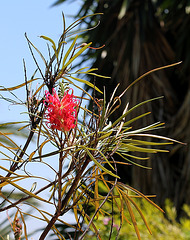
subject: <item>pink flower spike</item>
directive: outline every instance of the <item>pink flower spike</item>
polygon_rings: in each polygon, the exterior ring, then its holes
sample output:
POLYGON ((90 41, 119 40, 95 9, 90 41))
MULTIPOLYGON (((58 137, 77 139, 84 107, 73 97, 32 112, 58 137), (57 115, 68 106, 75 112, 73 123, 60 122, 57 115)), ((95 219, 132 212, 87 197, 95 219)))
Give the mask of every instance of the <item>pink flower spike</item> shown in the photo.
POLYGON ((52 96, 48 91, 45 92, 46 98, 44 101, 44 105, 47 106, 47 112, 45 116, 47 120, 47 126, 52 129, 56 129, 62 131, 69 131, 74 128, 76 127, 77 121, 77 115, 80 101, 73 95, 73 89, 70 88, 70 89, 65 92, 63 97, 60 101, 59 97, 56 92, 54 88, 52 92, 52 96), (71 93, 68 92, 71 90, 71 93))

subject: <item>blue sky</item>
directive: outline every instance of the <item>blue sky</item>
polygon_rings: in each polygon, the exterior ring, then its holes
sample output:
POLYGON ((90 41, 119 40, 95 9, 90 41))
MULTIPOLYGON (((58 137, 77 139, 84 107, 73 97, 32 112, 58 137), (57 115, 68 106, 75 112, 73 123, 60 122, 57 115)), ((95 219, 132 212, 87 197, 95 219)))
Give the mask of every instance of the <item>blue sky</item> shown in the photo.
MULTIPOLYGON (((0 44, 0 85, 8 87, 20 84, 24 81, 23 58, 25 59, 27 70, 27 75, 29 80, 35 69, 35 66, 31 57, 24 34, 26 32, 30 40, 41 50, 46 50, 46 42, 39 38, 40 35, 45 35, 50 37, 56 41, 60 36, 62 29, 62 12, 65 14, 67 27, 73 20, 66 15, 74 15, 77 11, 80 5, 80 0, 72 1, 75 3, 69 4, 65 4, 55 7, 51 7, 55 0, 31 0, 33 1, 20 0, 16 1, 0 1, 0 27, 1 31, 0 44)), ((0 99, 0 103, 1 115, 0 122, 13 121, 18 121, 23 120, 23 115, 19 113, 22 112, 23 108, 19 106, 13 106, 0 99)), ((24 88, 15 93, 23 100, 25 96, 24 88)), ((37 227, 30 221, 30 231, 37 227)), ((32 239, 38 239, 39 234, 34 234, 32 239)), ((42 169, 36 169, 36 171, 42 171, 42 169)))

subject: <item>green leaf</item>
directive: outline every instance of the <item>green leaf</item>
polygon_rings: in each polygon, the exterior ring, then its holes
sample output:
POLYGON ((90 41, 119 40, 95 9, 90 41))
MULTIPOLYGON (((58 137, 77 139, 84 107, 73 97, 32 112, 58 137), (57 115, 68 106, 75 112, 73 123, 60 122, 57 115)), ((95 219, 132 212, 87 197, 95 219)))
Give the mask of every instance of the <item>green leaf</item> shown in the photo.
POLYGON ((12 181, 9 181, 7 178, 6 181, 7 182, 19 190, 28 195, 41 201, 44 202, 52 204, 52 203, 42 198, 37 195, 36 195, 29 191, 24 188, 23 188, 20 186, 16 184, 12 181))
POLYGON ((32 79, 28 81, 13 87, 5 88, 4 86, 0 86, 0 91, 12 91, 20 88, 24 86, 26 86, 26 84, 28 84, 34 81, 40 79, 38 78, 34 78, 36 79, 32 79))
POLYGON ((81 79, 76 77, 70 76, 71 79, 72 77, 72 79, 83 83, 87 85, 92 88, 94 88, 94 89, 102 94, 102 91, 93 84, 90 82, 86 80, 81 79))
POLYGON ((66 69, 67 66, 71 64, 74 60, 86 50, 92 43, 88 43, 88 44, 81 48, 74 56, 70 58, 68 62, 64 64, 63 62, 63 65, 62 70, 66 69))
POLYGON ((68 57, 75 45, 76 41, 78 37, 79 36, 76 36, 71 45, 67 51, 64 57, 62 64, 62 69, 66 68, 64 67, 66 66, 64 66, 66 61, 68 57))
POLYGON ((122 143, 120 148, 119 149, 123 151, 123 150, 126 151, 141 152, 153 153, 162 152, 168 152, 168 150, 153 149, 149 148, 144 148, 135 146, 131 144, 126 144, 122 143))
POLYGON ((130 163, 134 165, 142 168, 149 169, 149 170, 153 168, 147 167, 145 166, 137 163, 133 161, 132 161, 129 159, 125 157, 124 156, 123 152, 122 154, 117 151, 116 154, 117 154, 125 160, 130 163))
POLYGON ((51 42, 52 44, 53 49, 56 51, 56 46, 54 42, 51 38, 41 35, 40 38, 42 38, 46 40, 51 42))
POLYGON ((144 117, 145 116, 149 115, 151 112, 146 112, 148 113, 145 113, 134 118, 124 123, 123 126, 124 127, 130 124, 139 119, 144 117))
MULTIPOLYGON (((122 133, 128 137, 131 136, 140 136, 140 133, 142 136, 148 135, 147 136, 149 135, 150 137, 152 134, 141 134, 142 132, 153 130, 159 129, 160 127, 164 125, 164 123, 158 123, 160 122, 156 123, 155 123, 145 127, 132 131, 129 132, 128 130, 130 129, 128 128, 122 132, 124 132, 125 133, 122 133), (128 132, 125 131, 127 130, 128 132)), ((155 139, 156 137, 158 135, 155 135, 155 139)), ((162 139, 164 139, 163 137, 162 139)))
POLYGON ((152 142, 139 140, 133 139, 125 139, 124 142, 128 142, 133 144, 136 145, 150 145, 148 146, 155 145, 157 146, 162 145, 166 145, 173 144, 173 142, 166 142, 162 143, 158 142, 152 142))

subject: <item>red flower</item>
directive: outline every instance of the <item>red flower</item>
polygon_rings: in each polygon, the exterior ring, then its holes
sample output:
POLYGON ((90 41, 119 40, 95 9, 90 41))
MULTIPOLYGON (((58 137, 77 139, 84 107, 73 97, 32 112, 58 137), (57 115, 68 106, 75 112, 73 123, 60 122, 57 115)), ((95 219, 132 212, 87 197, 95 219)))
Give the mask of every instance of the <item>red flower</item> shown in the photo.
POLYGON ((47 120, 47 126, 52 129, 56 129, 62 131, 68 131, 76 126, 77 122, 77 113, 79 105, 79 100, 77 100, 73 94, 73 89, 70 89, 64 93, 64 95, 62 99, 60 101, 59 97, 56 92, 54 88, 53 91, 52 95, 47 91, 45 91, 46 99, 44 100, 44 104, 49 107, 47 107, 47 112, 45 116, 47 120), (71 94, 68 92, 71 90, 71 94))

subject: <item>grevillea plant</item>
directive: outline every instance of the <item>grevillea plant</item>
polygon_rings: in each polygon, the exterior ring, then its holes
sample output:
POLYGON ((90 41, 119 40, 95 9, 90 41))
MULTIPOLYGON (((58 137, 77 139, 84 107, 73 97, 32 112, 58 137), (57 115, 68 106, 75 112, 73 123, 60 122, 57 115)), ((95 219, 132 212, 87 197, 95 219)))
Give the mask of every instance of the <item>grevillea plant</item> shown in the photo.
MULTIPOLYGON (((150 133, 154 130, 162 127, 163 123, 154 123, 149 126, 144 126, 140 129, 133 129, 133 123, 139 119, 147 117, 149 111, 130 120, 130 115, 133 110, 152 101, 156 101, 159 97, 139 103, 131 108, 128 102, 123 113, 115 122, 109 122, 109 117, 120 105, 123 95, 127 93, 127 89, 120 95, 116 97, 117 86, 114 91, 109 102, 105 102, 105 95, 96 86, 80 77, 81 75, 90 74, 96 77, 103 77, 96 74, 96 69, 90 69, 83 67, 74 71, 72 67, 76 59, 88 48, 93 48, 91 43, 78 43, 81 39, 76 35, 66 50, 67 37, 74 36, 72 32, 84 19, 79 19, 66 28, 63 16, 63 32, 57 44, 50 38, 41 36, 48 44, 48 59, 36 48, 26 35, 28 46, 37 68, 32 78, 28 80, 26 67, 24 62, 25 82, 13 87, 1 86, 0 91, 6 91, 10 93, 15 89, 22 88, 26 93, 26 98, 21 103, 27 108, 28 122, 18 128, 19 132, 28 129, 28 136, 23 146, 19 145, 11 135, 4 132, 0 132, 6 143, 1 145, 1 161, 0 168, 3 173, 0 177, 0 196, 2 203, 0 212, 10 212, 16 216, 12 218, 12 227, 16 239, 21 239, 21 235, 27 240, 30 228, 25 220, 28 215, 39 227, 42 220, 44 229, 40 231, 39 239, 51 238, 51 233, 59 239, 82 239, 94 232, 98 240, 102 238, 94 222, 94 218, 107 219, 107 224, 111 225, 110 238, 114 229, 117 238, 121 229, 125 224, 132 223, 138 239, 140 239, 138 224, 135 219, 134 210, 139 213, 145 225, 151 233, 147 222, 139 206, 135 201, 135 197, 141 197, 157 208, 162 211, 149 197, 144 195, 132 187, 121 182, 117 170, 118 164, 144 166, 137 164, 135 160, 144 160, 148 158, 136 155, 137 152, 149 153, 168 152, 157 148, 158 145, 166 145, 176 141, 150 133), (104 209, 103 207, 106 202, 117 208, 120 213, 120 222, 114 225, 114 208, 104 209), (93 100, 94 107, 92 111, 83 106, 83 100, 93 100), (76 222, 72 224, 65 218, 65 214, 71 212, 75 218, 76 222), (88 85, 92 90, 92 95, 79 86, 78 82, 88 85), (23 193, 19 199, 10 198, 13 192, 23 193), (123 210, 125 206, 128 210, 130 218, 126 218, 123 210), (117 155, 121 156, 124 161, 118 162, 113 158, 117 155), (33 212, 29 214, 24 206, 29 206, 33 208, 33 212), (102 99, 96 99, 96 91, 102 93, 102 99), (37 61, 36 52, 41 57, 42 61, 37 61), (34 199, 39 205, 33 204, 29 199, 34 199), (145 140, 147 139, 158 139, 158 142, 145 140)), ((0 125, 9 127, 18 123, 5 123, 0 125)), ((156 71, 170 66, 166 66, 161 68, 155 69, 145 75, 156 71)), ((132 83, 136 84, 143 76, 132 83)), ((3 97, 7 101, 11 100, 3 97)))

